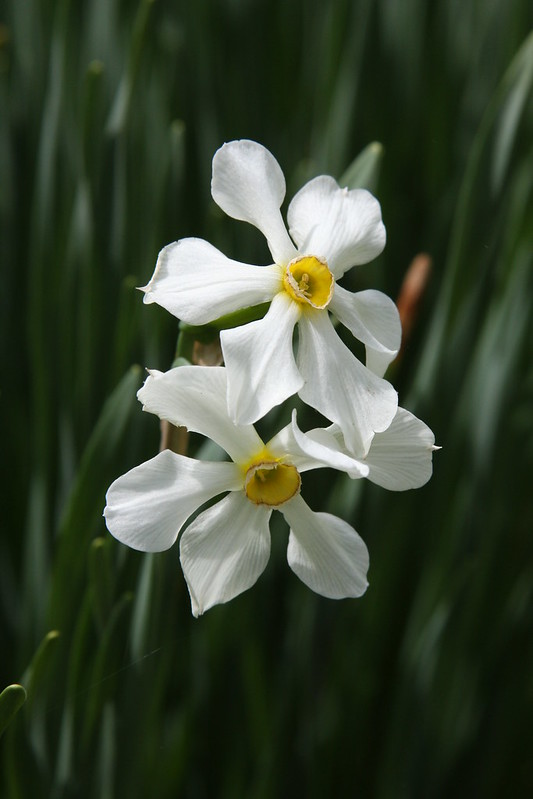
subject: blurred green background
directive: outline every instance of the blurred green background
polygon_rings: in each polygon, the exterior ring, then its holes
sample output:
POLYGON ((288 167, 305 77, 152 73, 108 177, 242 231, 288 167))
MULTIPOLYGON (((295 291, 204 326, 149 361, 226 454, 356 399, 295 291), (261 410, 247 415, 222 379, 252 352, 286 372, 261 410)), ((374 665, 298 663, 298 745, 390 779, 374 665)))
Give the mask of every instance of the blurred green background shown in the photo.
MULTIPOLYGON (((533 795, 533 328, 533 9, 530 0, 167 0, 4 0, 0 13, 0 112, 2 523, 0 546, 0 688, 19 682, 0 697, 0 796, 4 799, 88 797, 95 799, 282 797, 528 797, 533 795), (409 265, 419 252, 428 252, 434 266, 402 358, 388 371, 403 404, 430 424, 440 445, 431 482, 421 490, 396 494, 322 470, 304 484, 312 508, 333 511, 355 525, 371 551, 370 588, 361 600, 328 601, 309 592, 287 568, 285 524, 273 524, 273 553, 266 572, 250 592, 193 620, 176 548, 155 557, 132 552, 111 539, 100 516, 110 481, 158 451, 159 427, 134 399, 146 366, 167 369, 173 358, 178 322, 133 289, 150 279, 159 248, 180 236, 202 236, 239 261, 268 262, 267 248, 259 232, 224 217, 210 198, 211 157, 222 143, 237 137, 257 139, 275 154, 287 176, 288 200, 311 175, 340 175, 370 142, 379 142, 358 163, 353 184, 369 186, 380 199, 389 240, 380 259, 349 274, 350 288, 375 287, 396 298, 409 265)), ((279 413, 262 426, 278 426, 279 413)))

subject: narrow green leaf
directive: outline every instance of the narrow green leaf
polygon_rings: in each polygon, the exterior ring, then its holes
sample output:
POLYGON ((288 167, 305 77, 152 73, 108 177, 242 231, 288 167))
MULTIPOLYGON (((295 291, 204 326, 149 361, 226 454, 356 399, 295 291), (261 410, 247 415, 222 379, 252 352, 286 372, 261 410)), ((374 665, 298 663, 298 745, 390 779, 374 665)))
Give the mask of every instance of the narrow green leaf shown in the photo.
POLYGON ((22 682, 27 686, 28 700, 25 710, 25 714, 28 720, 28 735, 33 752, 43 768, 48 768, 48 752, 50 741, 47 733, 46 720, 47 709, 55 684, 55 675, 52 666, 56 654, 58 650, 57 645, 60 639, 60 633, 56 630, 52 630, 45 635, 22 677, 22 682))
POLYGON ((92 640, 91 636, 92 630, 92 599, 90 590, 87 590, 78 606, 73 632, 69 642, 68 662, 66 664, 66 695, 58 737, 54 780, 59 795, 62 788, 70 779, 74 771, 75 753, 75 745, 78 739, 75 729, 75 721, 76 700, 79 694, 83 676, 88 673, 87 662, 92 640))
POLYGON ((149 553, 143 559, 138 586, 134 600, 131 629, 131 649, 133 660, 139 660, 147 651, 149 644, 151 609, 154 593, 155 555, 149 553))
POLYGON ((350 189, 359 188, 365 188, 371 191, 375 191, 378 181, 380 168, 384 153, 383 145, 378 142, 372 142, 357 156, 343 174, 339 181, 339 185, 350 189))
POLYGON ((117 92, 107 125, 107 130, 110 135, 115 136, 124 130, 130 107, 134 84, 138 72, 142 50, 144 44, 150 12, 154 0, 140 0, 131 39, 128 62, 117 92))
POLYGON ((111 538, 98 537, 92 541, 89 550, 89 583, 92 589, 94 611, 99 628, 101 629, 105 626, 112 608, 114 579, 113 578, 113 566, 111 560, 111 538))
POLYGON ((182 183, 185 164, 185 139, 186 127, 184 121, 180 120, 174 120, 170 126, 170 150, 171 176, 172 184, 177 186, 182 183))
POLYGON ((21 685, 17 684, 13 684, 6 687, 0 695, 0 736, 2 734, 24 703, 26 701, 27 695, 25 688, 21 685))
POLYGON ((113 787, 116 762, 116 713, 114 705, 109 701, 103 708, 99 739, 100 744, 99 749, 97 767, 97 786, 94 795, 95 799, 113 799, 114 793, 113 787))
POLYGON ((120 597, 110 614, 108 622, 98 643, 90 675, 90 685, 85 698, 84 707, 84 720, 82 736, 83 746, 88 747, 91 742, 94 729, 103 707, 113 694, 124 651, 124 646, 126 635, 126 626, 123 622, 125 614, 131 607, 133 595, 129 592, 120 597))
MULTIPOLYGON (((478 270, 463 269, 472 233, 479 239, 479 232, 475 224, 475 216, 479 211, 480 197, 484 187, 483 181, 485 160, 489 140, 497 122, 498 115, 505 106, 516 87, 516 80, 524 61, 527 65, 533 54, 533 33, 527 37, 512 60, 491 99, 477 132, 469 155, 458 198, 444 275, 439 298, 418 367, 414 387, 417 399, 427 395, 436 378, 436 373, 441 364, 446 335, 463 308, 461 295, 473 298, 472 283, 479 285, 480 275, 478 270)), ((490 217, 494 218, 494 208, 490 208, 490 217)))
POLYGON ((33 474, 29 485, 28 498, 28 518, 26 524, 24 564, 23 625, 26 639, 29 643, 26 658, 32 652, 42 633, 44 622, 45 609, 42 599, 46 594, 49 583, 51 569, 48 542, 47 518, 48 506, 45 477, 38 471, 33 474))
POLYGON ((514 64, 512 73, 508 77, 510 87, 508 95, 505 100, 496 129, 494 145, 494 157, 492 162, 491 182, 494 195, 500 190, 510 159, 513 146, 524 110, 530 97, 533 80, 533 32, 528 38, 514 64))
POLYGON ((138 366, 132 366, 106 402, 81 460, 76 482, 64 512, 60 525, 60 535, 68 535, 72 528, 85 521, 87 512, 94 507, 93 503, 96 496, 100 495, 102 487, 107 484, 107 478, 98 479, 102 472, 102 467, 109 463, 126 429, 130 413, 136 402, 136 393, 141 381, 142 369, 138 366))
POLYGON ((95 60, 90 63, 87 69, 83 91, 83 100, 81 126, 82 130, 83 164, 84 175, 88 176, 94 173, 95 169, 97 149, 101 146, 102 140, 97 134, 96 126, 98 121, 103 89, 104 65, 99 61, 95 60))
POLYGON ((111 480, 110 467, 117 448, 125 432, 130 413, 136 402, 136 391, 140 385, 141 369, 137 365, 129 370, 105 404, 82 458, 74 485, 64 511, 59 528, 60 539, 54 581, 62 586, 62 592, 52 595, 51 606, 51 617, 58 626, 64 626, 58 621, 72 614, 72 606, 65 606, 62 597, 64 593, 72 599, 79 596, 84 579, 88 545, 103 511, 105 491, 111 480))
POLYGON ((365 480, 359 479, 352 479, 344 474, 339 474, 333 485, 327 500, 327 510, 346 519, 353 517, 354 512, 360 501, 361 495, 364 489, 365 480))
POLYGON ((55 645, 58 641, 61 633, 57 630, 52 630, 45 635, 26 670, 23 675, 22 680, 28 687, 28 692, 31 703, 33 693, 39 686, 45 677, 45 673, 50 663, 50 659, 55 649, 55 645))

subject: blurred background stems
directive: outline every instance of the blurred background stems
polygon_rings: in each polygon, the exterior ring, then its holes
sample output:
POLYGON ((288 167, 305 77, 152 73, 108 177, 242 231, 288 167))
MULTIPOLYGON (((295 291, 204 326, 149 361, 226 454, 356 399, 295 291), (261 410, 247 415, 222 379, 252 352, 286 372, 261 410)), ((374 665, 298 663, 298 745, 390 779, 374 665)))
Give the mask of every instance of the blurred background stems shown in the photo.
MULTIPOLYGON (((335 796, 377 797, 530 796, 533 790, 532 725, 533 519, 530 478, 533 467, 532 372, 533 8, 528 0, 465 3, 458 0, 306 0, 201 0, 191 3, 138 0, 7 0, 0 13, 0 194, 2 289, 0 296, 3 518, 0 545, 0 687, 9 687, 1 706, 0 796, 12 799, 41 796, 107 798, 335 796), (333 173, 345 186, 366 186, 380 198, 389 240, 379 260, 346 274, 345 285, 354 290, 376 287, 397 298, 410 265, 423 252, 433 265, 422 289, 410 290, 410 332, 390 373, 403 405, 418 413, 437 433, 434 479, 421 490, 400 495, 323 471, 309 474, 304 493, 313 508, 335 512, 357 527, 371 553, 370 589, 360 601, 328 602, 303 588, 286 566, 287 531, 274 514, 271 562, 254 590, 194 621, 175 549, 157 556, 134 553, 114 542, 100 517, 110 481, 158 451, 158 420, 142 413, 135 397, 146 367, 165 370, 173 363, 178 322, 156 305, 145 306, 135 287, 147 284, 162 246, 183 236, 201 236, 240 262, 267 263, 270 254, 260 233, 225 217, 210 199, 211 158, 223 141, 246 137, 259 140, 276 155, 287 177, 287 202, 309 177, 333 173)), ((289 419, 288 408, 278 408, 260 423, 265 440, 289 419)), ((219 457, 213 447, 190 435, 189 454, 219 457)), ((182 326, 183 351, 191 361, 198 332, 182 326)), ((322 420, 298 404, 299 424, 313 426, 322 420)))
MULTIPOLYGON (((466 259, 477 208, 477 194, 480 182, 488 184, 489 196, 495 204, 501 202, 503 185, 515 139, 519 132, 521 118, 528 99, 532 97, 531 87, 533 82, 533 31, 517 53, 498 86, 483 116, 479 130, 475 136, 458 197, 457 209, 452 229, 444 280, 441 287, 440 300, 425 342, 424 351, 418 367, 422 390, 434 380, 444 336, 461 309, 461 296, 471 296, 482 276, 470 270, 459 270, 466 259), (464 290, 463 285, 467 281, 471 281, 470 292, 464 290)), ((489 266, 490 260, 484 262, 489 266)))

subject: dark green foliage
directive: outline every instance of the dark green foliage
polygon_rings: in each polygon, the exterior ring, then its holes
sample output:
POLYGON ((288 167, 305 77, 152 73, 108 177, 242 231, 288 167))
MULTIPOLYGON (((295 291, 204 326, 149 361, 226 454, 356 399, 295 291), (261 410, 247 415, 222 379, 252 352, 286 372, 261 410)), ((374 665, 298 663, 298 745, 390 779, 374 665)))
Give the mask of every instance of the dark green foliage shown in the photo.
POLYGON ((0 13, 0 116, 2 511, 0 550, 0 682, 7 725, 0 754, 0 797, 79 799, 343 797, 397 798, 533 796, 533 511, 531 484, 533 465, 533 13, 529 0, 437 0, 197 0, 188 3, 139 0, 8 0, 0 13), (433 480, 421 490, 398 495, 324 471, 315 473, 303 490, 314 509, 334 511, 352 523, 367 542, 371 554, 370 588, 362 600, 328 601, 302 587, 285 563, 287 532, 279 518, 274 525, 270 566, 252 591, 194 621, 176 550, 154 556, 131 552, 111 539, 101 517, 106 488, 113 479, 157 451, 158 421, 143 414, 135 398, 144 367, 167 369, 174 357, 178 322, 133 290, 149 280, 160 247, 181 236, 202 236, 238 260, 262 263, 269 257, 260 233, 224 217, 209 197, 211 159, 217 147, 231 138, 255 138, 273 151, 286 173, 289 198, 309 177, 324 172, 370 186, 381 201, 389 240, 382 258, 347 275, 350 288, 376 287, 396 297, 411 259, 423 250, 433 258, 432 276, 402 359, 390 369, 402 403, 432 426, 439 444, 433 480))

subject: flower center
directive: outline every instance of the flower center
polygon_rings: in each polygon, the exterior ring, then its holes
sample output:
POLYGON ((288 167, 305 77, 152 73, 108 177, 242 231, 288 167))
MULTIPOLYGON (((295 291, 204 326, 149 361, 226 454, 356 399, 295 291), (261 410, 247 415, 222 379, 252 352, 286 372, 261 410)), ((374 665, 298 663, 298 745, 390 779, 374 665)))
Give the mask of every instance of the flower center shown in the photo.
POLYGON ((317 309, 325 309, 332 297, 334 285, 334 278, 325 261, 314 256, 299 256, 291 261, 287 266, 283 278, 284 288, 293 300, 302 304, 308 304, 317 309))
POLYGON ((301 480, 299 473, 293 465, 281 463, 277 461, 267 461, 263 460, 252 464, 246 472, 244 487, 246 495, 250 501, 258 505, 278 506, 288 501, 300 490, 301 480))

